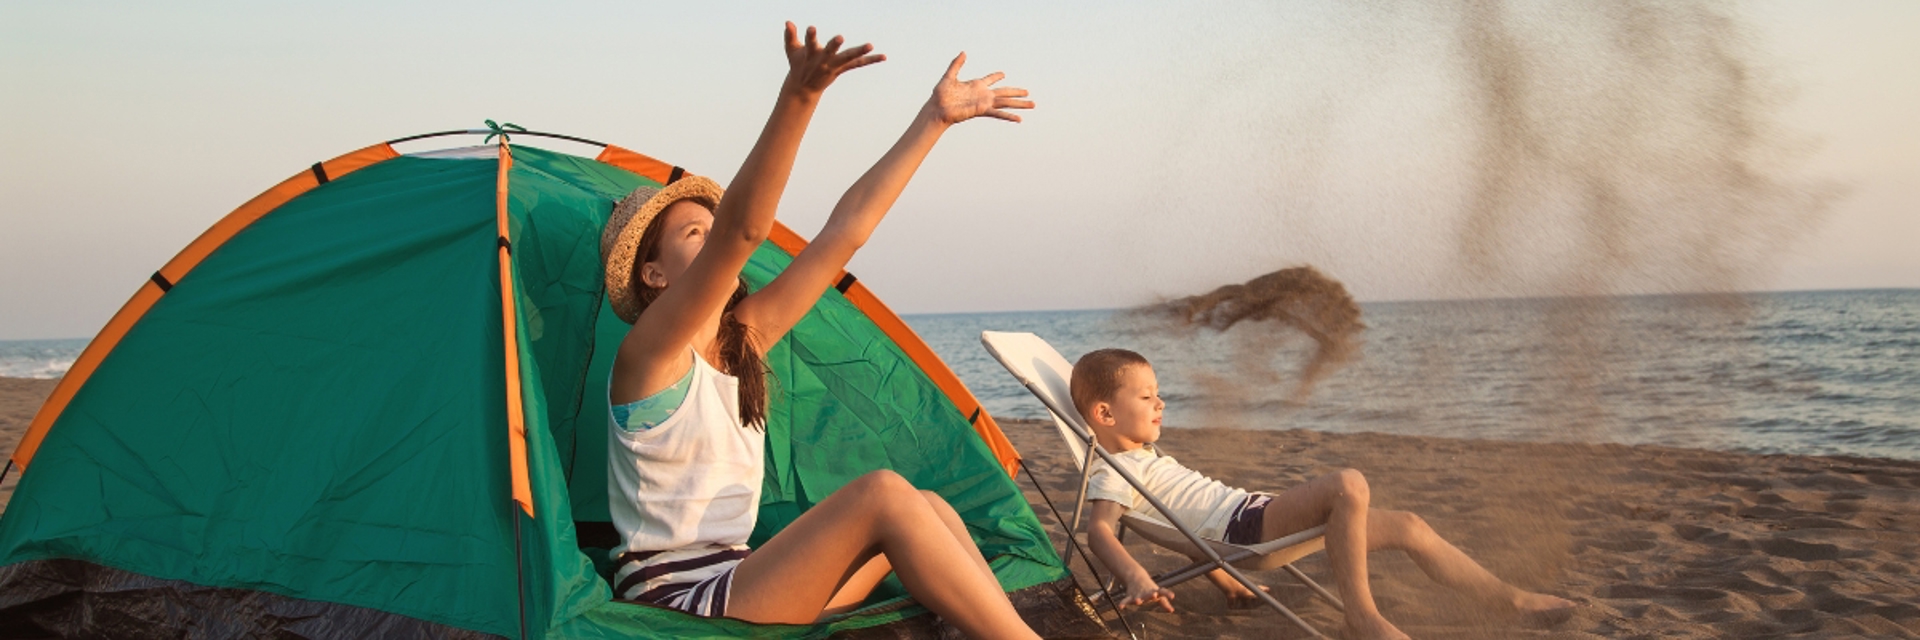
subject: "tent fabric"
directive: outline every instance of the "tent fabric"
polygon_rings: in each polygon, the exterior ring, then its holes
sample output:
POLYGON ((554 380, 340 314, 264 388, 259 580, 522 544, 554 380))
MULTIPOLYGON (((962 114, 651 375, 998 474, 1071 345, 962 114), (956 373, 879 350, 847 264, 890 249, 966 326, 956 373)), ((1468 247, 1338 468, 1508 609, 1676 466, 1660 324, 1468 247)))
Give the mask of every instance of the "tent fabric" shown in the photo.
POLYGON ((325 182, 330 176, 337 177, 398 155, 389 144, 381 143, 357 150, 315 165, 311 170, 294 175, 243 204, 197 238, 154 274, 116 314, 75 361, 33 419, 22 441, 11 456, 16 467, 27 468, 46 432, 93 370, 124 334, 163 293, 215 249, 255 220, 297 196, 325 182))
POLYGON ((0 523, 5 562, 71 557, 158 578, 255 590, 371 608, 499 635, 517 635, 516 560, 507 480, 501 328, 493 261, 494 163, 399 158, 373 165, 301 195, 234 235, 154 304, 86 382, 47 435, 0 523))
MULTIPOLYGON (((605 384, 614 347, 626 331, 600 292, 598 235, 614 202, 635 187, 677 177, 677 168, 610 146, 617 164, 513 145, 510 164, 480 155, 398 156, 379 144, 284 182, 192 263, 172 274, 171 288, 142 287, 145 308, 133 314, 59 409, 41 411, 49 423, 0 525, 0 566, 69 559, 146 578, 364 608, 458 629, 504 636, 580 637, 812 636, 888 622, 919 613, 890 590, 862 611, 811 627, 761 626, 612 601, 597 548, 582 549, 576 524, 606 522, 605 384), (517 383, 525 453, 511 454, 509 383, 517 383), (524 459, 527 511, 515 505, 512 467, 524 459), (501 224, 512 245, 505 271, 499 261, 501 224)), ((942 389, 922 356, 918 361, 899 341, 924 351, 915 336, 891 334, 840 291, 831 290, 768 356, 773 378, 765 495, 754 541, 765 540, 832 491, 872 469, 890 468, 955 505, 1008 591, 1048 584, 1068 575, 980 427, 976 400, 942 389)), ((762 286, 790 262, 792 253, 771 241, 756 252, 743 275, 752 287, 762 286)), ((0 602, 32 586, 19 570, 0 575, 0 602)))
MULTIPOLYGON (((884 334, 897 338, 893 341, 927 376, 930 381, 956 403, 956 407, 969 421, 1009 477, 1017 476, 1020 457, 992 417, 957 377, 912 330, 850 273, 844 272, 836 288, 853 306, 861 311, 884 334)), ((782 226, 776 226, 768 240, 790 255, 797 255, 807 244, 804 239, 782 226)))

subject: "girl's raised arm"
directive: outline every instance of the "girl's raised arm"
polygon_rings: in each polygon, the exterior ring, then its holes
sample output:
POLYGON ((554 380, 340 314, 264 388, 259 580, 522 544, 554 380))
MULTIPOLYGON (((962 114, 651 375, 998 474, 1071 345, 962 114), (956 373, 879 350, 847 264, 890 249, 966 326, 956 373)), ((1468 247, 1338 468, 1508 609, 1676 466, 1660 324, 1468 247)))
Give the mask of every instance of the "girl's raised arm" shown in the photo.
POLYGON ((821 232, 772 283, 736 305, 734 316, 754 329, 763 353, 789 331, 838 277, 854 253, 865 243, 945 130, 951 125, 983 115, 1019 123, 1020 117, 1005 110, 1033 108, 1024 89, 991 87, 1005 76, 998 72, 968 82, 957 79, 966 57, 964 52, 954 59, 929 98, 899 141, 844 194, 821 232))
POLYGON ((841 52, 842 37, 836 36, 822 45, 812 27, 807 28, 803 43, 792 22, 785 24, 784 41, 790 68, 764 129, 726 192, 715 207, 713 223, 702 248, 680 276, 640 316, 621 344, 619 356, 626 364, 614 370, 614 395, 640 397, 653 389, 639 389, 665 372, 677 374, 688 344, 724 305, 736 286, 738 274, 749 257, 769 233, 777 205, 789 177, 797 149, 823 91, 842 73, 884 60, 884 55, 868 55, 873 47, 864 44, 841 52))

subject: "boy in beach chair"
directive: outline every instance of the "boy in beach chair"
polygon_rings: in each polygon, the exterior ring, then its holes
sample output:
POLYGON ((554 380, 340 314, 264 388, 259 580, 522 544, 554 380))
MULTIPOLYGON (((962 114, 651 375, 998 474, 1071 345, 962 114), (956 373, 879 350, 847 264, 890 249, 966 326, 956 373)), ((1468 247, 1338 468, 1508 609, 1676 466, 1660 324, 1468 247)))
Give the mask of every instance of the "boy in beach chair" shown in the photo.
MULTIPOLYGON (((1369 508, 1369 487, 1360 472, 1346 468, 1277 494, 1253 493, 1226 485, 1187 468, 1149 446, 1160 438, 1163 407, 1153 369, 1142 355, 1122 349, 1101 349, 1083 356, 1073 368, 1070 384, 1072 403, 1091 428, 1099 445, 1168 507, 1181 522, 1198 523, 1197 535, 1233 544, 1252 545, 1325 524, 1326 551, 1354 638, 1407 638, 1380 614, 1372 598, 1366 567, 1368 551, 1394 549, 1406 552, 1429 578, 1495 607, 1513 611, 1527 624, 1550 625, 1569 619, 1576 605, 1558 597, 1521 590, 1498 579, 1436 533, 1417 514, 1369 508)), ((1125 587, 1124 607, 1157 603, 1171 613, 1173 591, 1156 585, 1151 576, 1125 549, 1117 536, 1117 524, 1129 509, 1154 509, 1103 460, 1095 460, 1087 489, 1090 517, 1086 530, 1089 546, 1125 587)), ((1233 600, 1251 600, 1255 595, 1217 568, 1208 577, 1233 600)))

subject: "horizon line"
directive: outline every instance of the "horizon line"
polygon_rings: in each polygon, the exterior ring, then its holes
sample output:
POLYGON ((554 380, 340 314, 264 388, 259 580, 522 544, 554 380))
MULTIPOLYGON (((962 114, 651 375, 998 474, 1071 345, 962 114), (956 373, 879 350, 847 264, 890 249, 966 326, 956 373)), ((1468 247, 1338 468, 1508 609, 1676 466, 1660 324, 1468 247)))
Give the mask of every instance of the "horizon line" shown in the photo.
MULTIPOLYGON (((1901 292, 1920 292, 1920 287, 1869 287, 1863 288, 1819 289, 1792 289, 1715 292, 1708 291, 1601 295, 1571 295, 1499 296, 1467 298, 1411 298, 1357 301, 1363 305, 1431 303, 1506 302, 1560 300, 1591 298, 1612 299, 1652 298, 1671 297, 1745 296, 1761 294, 1901 292)), ((1027 313, 1054 313, 1119 311, 1144 307, 1148 304, 1120 307, 1085 307, 924 312, 898 313, 902 318, 1027 313)), ((96 336, 75 336, 52 338, 0 338, 0 343, 91 340, 96 336)))

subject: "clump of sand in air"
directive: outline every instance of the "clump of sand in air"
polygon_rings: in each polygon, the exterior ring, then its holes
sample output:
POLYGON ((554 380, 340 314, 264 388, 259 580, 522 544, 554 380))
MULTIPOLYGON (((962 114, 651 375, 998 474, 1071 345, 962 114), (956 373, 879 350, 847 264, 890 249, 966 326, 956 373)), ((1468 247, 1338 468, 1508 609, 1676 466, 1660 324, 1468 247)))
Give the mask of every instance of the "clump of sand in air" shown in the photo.
MULTIPOLYGON (((1315 350, 1300 371, 1298 381, 1288 400, 1294 405, 1304 404, 1314 385, 1359 355, 1363 324, 1360 309, 1344 285, 1310 266, 1297 266, 1272 272, 1241 283, 1224 285, 1206 293, 1172 300, 1140 309, 1145 315, 1163 317, 1186 326, 1224 332, 1243 322, 1269 323, 1272 329, 1302 333, 1315 343, 1315 350)), ((1257 353, 1269 350, 1256 348, 1242 353, 1257 353)))

